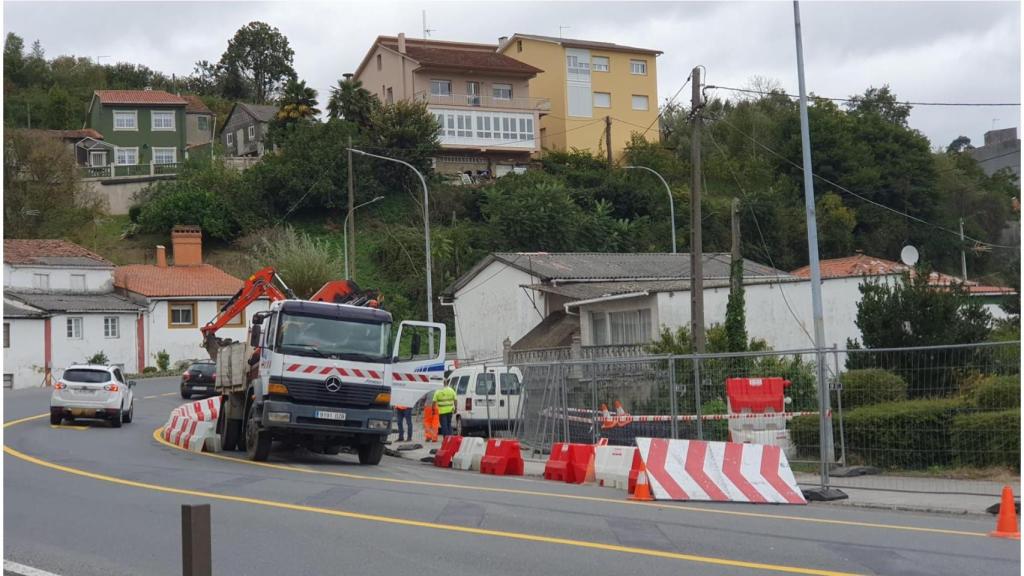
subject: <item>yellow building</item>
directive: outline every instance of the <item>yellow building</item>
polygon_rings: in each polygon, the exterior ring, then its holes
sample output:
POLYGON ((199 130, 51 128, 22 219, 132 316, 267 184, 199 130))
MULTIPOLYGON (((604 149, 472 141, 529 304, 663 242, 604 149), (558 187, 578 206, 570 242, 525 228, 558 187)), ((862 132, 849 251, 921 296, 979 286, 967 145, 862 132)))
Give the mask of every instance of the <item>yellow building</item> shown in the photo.
POLYGON ((633 132, 643 133, 647 140, 656 141, 659 135, 656 60, 661 51, 605 43, 523 34, 517 34, 499 41, 498 52, 542 70, 528 82, 530 96, 550 99, 550 112, 540 118, 540 148, 559 150, 579 149, 602 155, 606 154, 605 137, 606 125, 610 118, 612 157, 618 162, 633 132))

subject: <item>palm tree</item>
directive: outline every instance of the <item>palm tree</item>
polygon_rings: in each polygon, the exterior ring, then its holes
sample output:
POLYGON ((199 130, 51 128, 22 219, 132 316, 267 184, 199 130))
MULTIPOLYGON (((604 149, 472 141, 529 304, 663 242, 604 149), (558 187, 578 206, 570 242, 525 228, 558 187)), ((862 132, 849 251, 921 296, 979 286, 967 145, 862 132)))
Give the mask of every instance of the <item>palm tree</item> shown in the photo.
POLYGON ((360 126, 368 125, 370 115, 376 101, 373 97, 362 85, 361 81, 350 77, 338 80, 337 86, 332 88, 327 108, 329 119, 343 119, 354 123, 360 126))
POLYGON ((321 113, 317 107, 318 103, 316 90, 306 85, 305 81, 300 81, 296 79, 290 79, 286 85, 279 101, 280 109, 276 118, 286 123, 301 120, 312 120, 321 113))

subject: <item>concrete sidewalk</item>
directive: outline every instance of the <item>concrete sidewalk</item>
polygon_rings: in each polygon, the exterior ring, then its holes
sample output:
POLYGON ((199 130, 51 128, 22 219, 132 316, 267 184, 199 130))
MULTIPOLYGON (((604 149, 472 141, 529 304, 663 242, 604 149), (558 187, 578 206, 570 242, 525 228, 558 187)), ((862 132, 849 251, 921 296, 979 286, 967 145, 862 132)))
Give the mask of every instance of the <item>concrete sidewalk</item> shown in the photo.
MULTIPOLYGON (((854 477, 832 477, 830 483, 832 487, 838 488, 848 495, 849 499, 813 505, 841 506, 906 511, 963 515, 988 515, 985 509, 999 502, 1003 483, 975 480, 960 480, 931 477, 917 477, 882 475, 869 475, 854 477)), ((414 441, 397 443, 397 434, 391 434, 392 443, 388 447, 389 455, 414 460, 432 459, 431 451, 440 447, 440 442, 424 443, 421 422, 414 422, 414 441)), ((527 476, 543 476, 546 459, 535 458, 524 452, 524 469, 527 476)), ((799 485, 805 488, 817 487, 820 483, 818 475, 798 472, 794 474, 799 485)), ((1020 499, 1020 481, 1019 477, 1010 482, 1016 498, 1020 499)))

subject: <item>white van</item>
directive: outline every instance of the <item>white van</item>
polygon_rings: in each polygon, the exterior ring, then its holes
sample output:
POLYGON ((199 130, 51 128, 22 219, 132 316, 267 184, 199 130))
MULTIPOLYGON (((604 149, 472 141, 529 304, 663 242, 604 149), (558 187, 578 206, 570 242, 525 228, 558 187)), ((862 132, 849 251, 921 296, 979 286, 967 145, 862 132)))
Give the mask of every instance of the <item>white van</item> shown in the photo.
POLYGON ((457 435, 480 433, 486 435, 490 431, 511 431, 521 416, 519 412, 523 395, 522 375, 519 369, 498 365, 479 365, 456 368, 448 377, 457 395, 457 411, 454 424, 457 435))

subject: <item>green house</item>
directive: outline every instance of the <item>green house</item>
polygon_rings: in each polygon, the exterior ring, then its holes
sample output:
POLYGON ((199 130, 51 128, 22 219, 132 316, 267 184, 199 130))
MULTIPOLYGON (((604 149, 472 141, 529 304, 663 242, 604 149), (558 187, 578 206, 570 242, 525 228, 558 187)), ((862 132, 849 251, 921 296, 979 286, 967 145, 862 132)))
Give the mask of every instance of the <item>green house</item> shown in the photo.
POLYGON ((90 104, 86 126, 104 135, 103 145, 93 147, 88 150, 87 166, 93 171, 106 172, 113 176, 144 176, 176 173, 178 164, 184 161, 187 143, 186 100, 176 95, 161 90, 96 90, 90 104))

